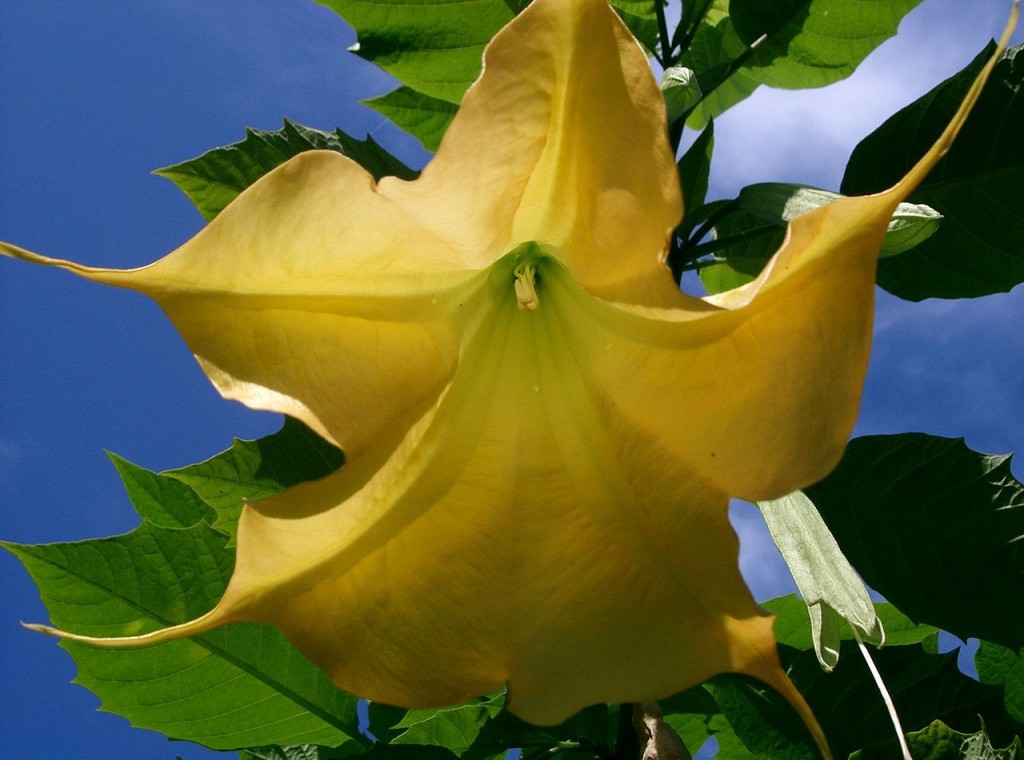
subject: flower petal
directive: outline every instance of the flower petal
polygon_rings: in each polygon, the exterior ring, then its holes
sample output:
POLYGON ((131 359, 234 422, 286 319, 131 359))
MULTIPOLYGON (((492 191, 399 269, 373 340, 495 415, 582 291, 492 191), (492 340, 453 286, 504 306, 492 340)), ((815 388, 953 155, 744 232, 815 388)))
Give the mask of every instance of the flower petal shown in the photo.
POLYGON ((457 360, 464 287, 480 275, 467 267, 452 245, 421 227, 392 202, 378 195, 371 176, 348 158, 329 151, 314 151, 292 158, 250 187, 188 243, 152 265, 132 270, 99 269, 43 257, 2 243, 0 249, 9 255, 66 269, 92 280, 141 291, 157 301, 175 324, 221 394, 255 408, 285 413, 300 419, 345 449, 349 457, 358 454, 392 425, 408 426, 437 398, 457 360))
POLYGON ((669 235, 682 216, 676 165, 667 139, 664 101, 643 50, 604 0, 562 0, 533 3, 492 40, 486 51, 483 74, 467 94, 436 155, 418 180, 408 183, 389 178, 381 183, 381 192, 397 200, 423 223, 459 241, 461 249, 478 252, 483 267, 524 241, 534 241, 555 249, 574 277, 596 296, 652 305, 676 305, 687 302, 663 266, 669 235))

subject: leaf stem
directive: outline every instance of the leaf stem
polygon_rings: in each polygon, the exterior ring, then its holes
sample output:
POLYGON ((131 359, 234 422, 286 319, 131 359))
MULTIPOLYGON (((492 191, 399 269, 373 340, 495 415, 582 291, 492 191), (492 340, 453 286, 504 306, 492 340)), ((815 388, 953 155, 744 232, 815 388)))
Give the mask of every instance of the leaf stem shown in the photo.
POLYGON ((688 237, 688 241, 694 241, 694 246, 698 243, 715 228, 720 221, 738 208, 738 204, 736 199, 732 199, 713 211, 704 221, 698 229, 688 237))
POLYGON ((744 243, 779 232, 780 228, 772 225, 766 225, 735 234, 722 237, 689 247, 687 259, 683 265, 695 262, 697 258, 731 246, 744 243))
POLYGON ((904 760, 913 760, 910 752, 900 720, 890 695, 867 649, 855 627, 851 627, 861 653, 874 680, 885 704, 899 741, 904 760))
POLYGON ((673 36, 673 45, 679 48, 681 54, 686 52, 693 40, 699 27, 711 5, 714 0, 703 0, 702 4, 689 21, 684 33, 684 23, 686 20, 686 12, 683 13, 683 20, 677 27, 673 36))

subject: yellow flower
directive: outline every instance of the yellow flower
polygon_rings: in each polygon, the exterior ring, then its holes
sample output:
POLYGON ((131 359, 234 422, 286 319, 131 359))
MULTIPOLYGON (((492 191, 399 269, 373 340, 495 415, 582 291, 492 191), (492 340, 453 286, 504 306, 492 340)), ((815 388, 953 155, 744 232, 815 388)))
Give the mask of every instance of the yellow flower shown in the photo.
POLYGON ((348 464, 335 475, 245 507, 239 526, 237 567, 221 603, 197 621, 127 639, 96 639, 43 630, 103 646, 132 646, 187 636, 236 620, 272 622, 343 688, 374 700, 407 706, 443 705, 509 685, 510 710, 530 722, 553 724, 591 703, 641 701, 664 697, 721 672, 745 672, 774 686, 817 728, 777 662, 771 619, 758 608, 737 570, 737 541, 725 514, 730 496, 756 501, 778 497, 822 478, 837 462, 855 419, 869 351, 876 258, 891 212, 946 150, 980 88, 980 81, 936 146, 898 185, 883 194, 839 201, 794 221, 783 246, 756 282, 703 301, 682 294, 664 264, 668 238, 683 212, 662 102, 642 50, 603 0, 536 0, 487 47, 484 74, 469 92, 436 157, 417 181, 373 180, 354 162, 336 153, 315 150, 292 159, 246 190, 194 239, 151 266, 129 271, 90 268, 0 244, 6 255, 64 268, 89 279, 146 293, 163 306, 223 396, 300 419, 345 450, 348 464))

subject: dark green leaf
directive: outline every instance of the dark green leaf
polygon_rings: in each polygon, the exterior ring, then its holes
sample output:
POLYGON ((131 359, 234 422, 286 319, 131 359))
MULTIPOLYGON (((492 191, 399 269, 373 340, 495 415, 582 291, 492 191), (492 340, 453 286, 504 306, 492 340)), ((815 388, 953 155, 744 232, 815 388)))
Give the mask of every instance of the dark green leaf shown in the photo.
MULTIPOLYGON (((910 199, 933 207, 946 217, 937 234, 909 254, 880 262, 878 280, 882 287, 903 298, 916 301, 931 297, 962 298, 1007 291, 1024 280, 1024 248, 1019 231, 1024 225, 1024 139, 1024 54, 1020 46, 1007 51, 996 67, 989 82, 948 155, 937 165, 910 199)), ((981 66, 993 51, 990 46, 962 71, 889 119, 854 149, 842 185, 844 194, 860 194, 882 190, 893 184, 928 149, 953 114, 981 66)))
POLYGON ((863 437, 851 442, 839 466, 828 478, 807 490, 849 560, 868 583, 914 620, 930 623, 964 638, 977 637, 1016 649, 1024 645, 1024 548, 1024 486, 1010 473, 1010 456, 991 456, 970 451, 962 441, 919 434, 863 437))
POLYGON ((616 741, 619 706, 600 704, 586 708, 558 726, 535 726, 524 722, 505 710, 487 721, 470 750, 463 756, 463 760, 477 760, 511 748, 523 748, 523 758, 534 757, 551 757, 550 751, 557 749, 559 759, 592 760, 610 755, 616 741))
MULTIPOLYGON (((233 624, 201 636, 138 649, 102 649, 69 642, 61 643, 74 658, 79 671, 76 681, 99 695, 105 710, 122 715, 136 725, 220 749, 262 745, 313 743, 336 745, 356 741, 356 700, 333 686, 324 673, 300 656, 276 630, 259 624, 233 624)), ((35 580, 54 624, 80 633, 99 636, 133 635, 193 619, 213 606, 221 596, 232 568, 233 554, 225 548, 225 536, 202 523, 186 529, 168 530, 145 523, 125 536, 74 543, 34 546, 2 544, 20 559, 35 580)))
MULTIPOLYGON (((936 628, 916 625, 889 603, 878 603, 875 608, 889 635, 886 649, 871 651, 908 730, 917 730, 938 717, 963 730, 977 731, 979 714, 1006 739, 1017 728, 1001 704, 1000 689, 981 685, 959 672, 954 654, 935 655, 936 628)), ((831 675, 823 672, 815 658, 806 606, 795 594, 765 602, 765 606, 776 614, 776 630, 784 666, 816 714, 838 758, 891 734, 891 725, 877 688, 858 651, 848 626, 842 628, 841 660, 831 675)), ((780 698, 755 681, 739 676, 713 678, 706 686, 722 713, 717 716, 708 704, 695 711, 712 716, 707 723, 719 742, 721 758, 792 758, 815 757, 810 741, 790 708, 780 698)))
POLYGON ((243 190, 275 167, 301 152, 322 149, 337 151, 355 160, 376 178, 390 174, 411 180, 416 173, 388 153, 369 137, 364 142, 351 137, 340 130, 330 133, 302 126, 285 120, 283 128, 276 132, 248 129, 244 141, 211 150, 196 158, 157 170, 156 174, 172 180, 189 198, 207 220, 212 219, 243 190))
MULTIPOLYGON (((905 731, 918 731, 938 719, 960 731, 973 732, 981 729, 980 716, 994 738, 1004 744, 1009 743, 1019 728, 1005 712, 1000 688, 980 684, 958 670, 956 653, 930 654, 918 646, 900 646, 871 651, 871 655, 891 696, 905 731)), ((807 700, 821 724, 837 757, 845 757, 857 749, 868 748, 892 734, 891 722, 876 686, 854 642, 842 643, 840 660, 833 674, 826 674, 819 667, 813 652, 796 652, 781 647, 783 662, 795 684, 807 700)))
MULTIPOLYGON (((739 675, 727 674, 713 677, 705 686, 720 708, 722 715, 712 719, 711 726, 719 745, 719 757, 732 759, 759 758, 766 760, 817 760, 820 755, 801 720, 788 704, 775 692, 754 679, 739 675)), ((827 729, 825 733, 831 743, 832 739, 827 729)))
POLYGON ((983 683, 999 685, 1003 686, 1007 712, 1019 723, 1024 724, 1024 649, 1017 652, 982 640, 975 657, 975 664, 979 677, 983 683))
POLYGON ((430 747, 410 745, 393 745, 381 743, 377 743, 367 752, 359 756, 360 760, 454 760, 455 756, 451 751, 440 747, 430 747))
MULTIPOLYGON (((715 677, 702 686, 662 702, 667 722, 676 710, 707 727, 719 743, 719 756, 731 760, 786 760, 790 758, 817 758, 816 750, 801 721, 786 702, 761 683, 744 676, 725 675, 715 677), (673 703, 679 698, 687 699, 679 709, 673 703)), ((937 655, 916 644, 875 650, 871 654, 893 698, 906 729, 916 731, 938 718, 963 731, 978 731, 981 726, 979 715, 997 739, 1006 744, 1020 727, 1004 711, 1000 688, 980 684, 958 671, 955 654, 937 655)), ((840 662, 832 673, 823 672, 811 647, 803 651, 780 645, 780 657, 791 679, 807 700, 823 728, 836 757, 845 757, 856 750, 882 742, 892 733, 890 719, 874 681, 853 641, 842 641, 840 662)), ((900 615, 881 606, 878 611, 897 629, 902 619, 910 638, 932 639, 900 615)), ((800 601, 789 596, 774 606, 783 610, 800 601)), ((811 645, 809 631, 804 634, 802 644, 811 645)))
POLYGON ((696 210, 704 204, 708 188, 712 155, 714 147, 714 127, 713 122, 709 122, 708 126, 702 131, 682 156, 678 163, 678 169, 684 202, 684 208, 688 211, 692 209, 696 210))
POLYGON ((280 432, 254 441, 235 440, 231 448, 204 462, 163 473, 189 486, 202 500, 216 511, 217 517, 213 526, 233 537, 240 512, 245 502, 279 493, 296 484, 326 476, 340 467, 345 462, 342 452, 321 438, 301 422, 286 417, 280 432))
POLYGON ((769 3, 758 0, 715 0, 698 30, 691 48, 681 62, 697 71, 703 92, 710 93, 691 117, 691 126, 699 126, 749 95, 760 85, 791 89, 823 86, 848 77, 870 52, 895 34, 901 20, 921 0, 814 0, 779 0, 769 3), (763 39, 755 48, 751 45, 763 35, 763 39))
POLYGON ((380 113, 406 132, 416 137, 427 150, 436 151, 447 128, 457 111, 457 107, 454 103, 429 96, 407 87, 401 87, 387 94, 363 102, 380 113))
POLYGON ((215 513, 188 485, 168 476, 151 472, 113 454, 108 454, 119 474, 134 508, 147 521, 158 527, 173 528, 190 527, 202 521, 213 522, 215 513))

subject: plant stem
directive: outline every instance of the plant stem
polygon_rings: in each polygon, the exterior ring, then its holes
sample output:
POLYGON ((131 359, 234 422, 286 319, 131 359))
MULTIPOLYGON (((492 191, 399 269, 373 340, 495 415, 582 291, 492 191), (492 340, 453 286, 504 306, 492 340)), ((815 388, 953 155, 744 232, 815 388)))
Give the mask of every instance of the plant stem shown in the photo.
POLYGON ((711 231, 720 220, 735 209, 735 199, 725 204, 711 213, 696 232, 689 236, 681 246, 678 242, 679 238, 678 234, 673 234, 669 257, 667 262, 674 277, 678 280, 686 269, 686 265, 713 249, 699 245, 700 240, 711 231))
POLYGON ((716 81, 706 90, 702 91, 700 99, 680 118, 684 119, 702 102, 711 94, 738 72, 756 52, 759 46, 767 39, 767 35, 762 35, 748 47, 738 56, 730 62, 728 69, 724 75, 716 81))
POLYGON ((663 68, 667 68, 673 65, 673 48, 668 30, 665 14, 664 4, 664 0, 653 0, 658 26, 661 50, 661 54, 658 58, 658 62, 663 68))

